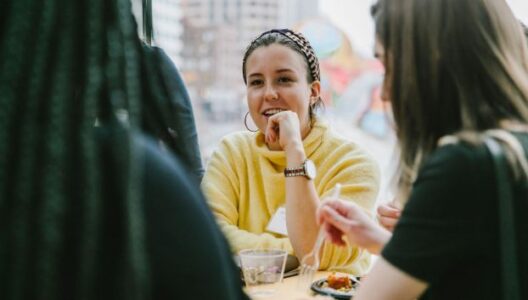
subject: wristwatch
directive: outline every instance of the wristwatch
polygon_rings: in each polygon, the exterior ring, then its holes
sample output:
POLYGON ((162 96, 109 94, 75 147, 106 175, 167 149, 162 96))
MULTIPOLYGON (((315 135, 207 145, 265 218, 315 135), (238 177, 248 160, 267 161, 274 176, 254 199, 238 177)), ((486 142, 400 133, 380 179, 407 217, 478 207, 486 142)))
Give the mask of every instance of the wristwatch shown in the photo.
POLYGON ((307 179, 311 180, 315 178, 317 173, 315 165, 311 160, 307 159, 302 163, 303 164, 299 167, 295 168, 285 168, 284 173, 285 177, 305 176, 307 179))

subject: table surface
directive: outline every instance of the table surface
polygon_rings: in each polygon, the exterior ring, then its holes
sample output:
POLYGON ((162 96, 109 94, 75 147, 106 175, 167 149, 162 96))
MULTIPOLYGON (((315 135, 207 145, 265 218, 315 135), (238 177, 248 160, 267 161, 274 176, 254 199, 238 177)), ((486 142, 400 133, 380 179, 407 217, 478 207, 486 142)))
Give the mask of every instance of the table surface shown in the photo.
MULTIPOLYGON (((275 284, 275 292, 268 297, 252 297, 252 299, 265 300, 280 300, 284 299, 287 300, 291 299, 295 300, 300 299, 311 299, 315 298, 315 294, 310 290, 302 291, 297 288, 297 284, 298 276, 294 276, 292 277, 286 278, 280 283, 275 284)), ((327 277, 331 272, 323 271, 318 271, 314 276, 314 281, 323 278, 327 277)), ((257 287, 252 287, 249 291, 246 287, 246 292, 251 296, 251 291, 257 291, 262 288, 263 289, 268 287, 255 286, 257 287)))

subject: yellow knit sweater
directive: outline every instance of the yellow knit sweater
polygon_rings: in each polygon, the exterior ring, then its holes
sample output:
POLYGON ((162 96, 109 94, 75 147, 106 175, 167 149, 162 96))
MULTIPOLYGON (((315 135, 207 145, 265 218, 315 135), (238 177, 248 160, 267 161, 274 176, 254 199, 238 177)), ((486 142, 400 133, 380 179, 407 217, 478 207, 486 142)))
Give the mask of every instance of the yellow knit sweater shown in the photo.
MULTIPOLYGON (((289 238, 265 231, 272 216, 279 207, 285 205, 285 178, 283 172, 286 165, 286 159, 284 151, 271 151, 266 147, 263 133, 238 132, 225 137, 210 159, 202 184, 202 188, 216 217, 234 252, 247 248, 276 248, 285 250, 293 255, 293 250, 289 238)), ((375 162, 356 145, 335 134, 323 123, 318 120, 303 142, 306 156, 316 164, 318 174, 314 181, 315 188, 320 199, 330 195, 337 182, 342 184, 341 198, 353 201, 366 210, 369 214, 374 215, 375 202, 379 186, 379 171, 375 162)), ((370 264, 370 254, 353 246, 337 247, 325 241, 320 268, 329 270, 347 272, 358 275, 365 274, 370 264)))

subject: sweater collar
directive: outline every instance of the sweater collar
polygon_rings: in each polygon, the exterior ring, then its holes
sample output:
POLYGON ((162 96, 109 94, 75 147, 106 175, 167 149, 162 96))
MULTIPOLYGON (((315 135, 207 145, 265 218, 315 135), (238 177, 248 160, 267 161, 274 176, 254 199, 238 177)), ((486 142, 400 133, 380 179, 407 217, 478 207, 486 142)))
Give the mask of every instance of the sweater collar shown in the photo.
MULTIPOLYGON (((322 143, 324 135, 328 129, 328 126, 323 122, 319 120, 316 120, 313 125, 312 129, 303 141, 304 151, 308 159, 313 154, 322 143)), ((284 167, 286 166, 286 159, 285 152, 281 150, 279 151, 275 151, 269 150, 265 143, 264 138, 265 138, 263 133, 259 131, 254 137, 254 142, 257 154, 267 159, 271 162, 279 166, 284 167)))

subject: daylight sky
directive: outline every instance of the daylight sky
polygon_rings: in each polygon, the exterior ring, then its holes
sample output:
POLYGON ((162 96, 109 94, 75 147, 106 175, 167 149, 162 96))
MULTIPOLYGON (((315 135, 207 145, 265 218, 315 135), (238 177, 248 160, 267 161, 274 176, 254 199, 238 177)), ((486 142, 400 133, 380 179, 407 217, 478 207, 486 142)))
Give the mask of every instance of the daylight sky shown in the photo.
MULTIPOLYGON (((362 55, 371 56, 374 38, 374 26, 371 18, 369 12, 370 7, 375 0, 320 0, 320 7, 323 15, 329 18, 350 37, 352 43, 355 49, 362 55)), ((507 0, 516 16, 526 24, 528 24, 528 0, 507 0)))

